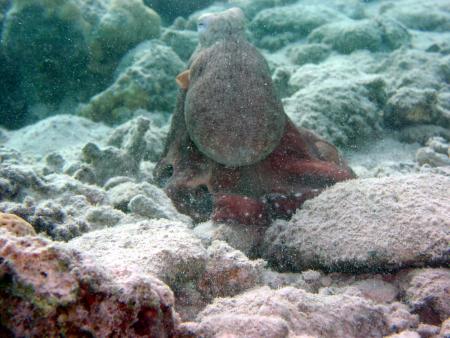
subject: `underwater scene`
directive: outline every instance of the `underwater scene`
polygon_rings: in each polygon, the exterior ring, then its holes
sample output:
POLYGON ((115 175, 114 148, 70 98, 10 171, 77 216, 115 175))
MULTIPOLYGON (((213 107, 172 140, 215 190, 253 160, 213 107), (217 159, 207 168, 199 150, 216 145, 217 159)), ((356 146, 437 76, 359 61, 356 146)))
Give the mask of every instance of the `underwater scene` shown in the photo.
POLYGON ((0 0, 0 337, 10 337, 343 338, 450 338, 450 0, 0 0))

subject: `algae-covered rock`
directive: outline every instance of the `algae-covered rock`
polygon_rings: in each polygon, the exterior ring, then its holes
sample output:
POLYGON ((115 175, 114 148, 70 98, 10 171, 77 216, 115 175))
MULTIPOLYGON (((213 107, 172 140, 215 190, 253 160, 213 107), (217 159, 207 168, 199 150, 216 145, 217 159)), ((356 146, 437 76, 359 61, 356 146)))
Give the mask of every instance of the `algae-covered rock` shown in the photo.
POLYGON ((335 50, 344 54, 348 54, 360 49, 366 49, 373 52, 398 48, 402 45, 407 45, 410 41, 410 36, 407 30, 400 24, 394 20, 382 19, 377 20, 371 19, 365 19, 361 20, 342 20, 337 22, 333 22, 322 26, 314 30, 308 37, 308 41, 318 43, 324 43, 329 45, 335 50))
POLYGON ((384 73, 386 81, 388 85, 388 90, 389 96, 393 95, 399 88, 406 87, 410 87, 422 90, 432 89, 437 91, 442 90, 448 93, 447 84, 450 78, 449 56, 443 57, 437 53, 430 53, 416 49, 402 49, 396 50, 389 54, 385 60, 379 64, 375 71, 384 73))
POLYGON ((144 160, 156 162, 163 150, 164 144, 164 140, 168 131, 168 126, 163 119, 163 121, 159 121, 157 117, 164 118, 155 114, 148 114, 145 116, 139 116, 115 128, 111 135, 107 140, 107 145, 113 146, 124 150, 138 160, 144 160))
POLYGON ((3 334, 7 333, 12 336, 57 336, 62 334, 77 336, 108 336, 116 334, 123 336, 144 336, 167 337, 172 335, 177 320, 173 308, 173 294, 165 284, 151 276, 139 276, 130 271, 107 270, 103 267, 99 267, 92 259, 62 245, 37 237, 14 237, 0 229, 0 256, 2 257, 0 265, 0 315, 3 334))
POLYGON ((319 5, 313 5, 293 4, 295 5, 284 6, 266 9, 259 12, 250 23, 249 28, 254 36, 254 41, 257 46, 271 50, 279 49, 289 43, 307 36, 312 30, 324 24, 331 22, 340 18, 345 18, 345 16, 327 7, 319 5))
POLYGON ((88 143, 83 147, 82 152, 83 160, 91 166, 93 170, 96 184, 103 185, 110 177, 127 175, 132 177, 137 175, 139 171, 140 157, 134 157, 133 154, 128 153, 121 149, 110 146, 103 148, 99 148, 95 143, 88 143))
POLYGON ((117 69, 114 83, 105 90, 92 97, 90 101, 80 109, 80 113, 85 116, 95 121, 102 121, 108 124, 116 124, 128 120, 136 109, 142 108, 151 111, 159 111, 170 112, 174 108, 177 89, 175 78, 184 68, 184 64, 172 49, 156 41, 146 41, 129 52, 123 59, 117 69))
POLYGON ((415 49, 399 49, 390 54, 388 58, 378 66, 377 72, 383 72, 386 78, 388 99, 384 118, 387 125, 395 128, 411 125, 424 123, 438 125, 445 127, 450 126, 450 91, 447 84, 450 79, 449 57, 443 57, 437 53, 430 53, 415 49))
POLYGON ((267 232, 266 242, 268 247, 265 255, 277 268, 298 270, 314 267, 319 267, 329 270, 353 271, 400 268, 406 266, 420 266, 428 264, 444 264, 449 261, 450 223, 450 198, 448 192, 450 188, 450 177, 436 174, 412 174, 384 178, 362 179, 337 184, 317 197, 305 203, 302 209, 287 223, 274 224, 267 232))
POLYGON ((299 65, 303 65, 308 63, 312 63, 316 64, 326 59, 331 53, 331 49, 328 45, 319 43, 311 43, 309 44, 295 45, 289 48, 287 54, 290 60, 295 64, 299 65))
POLYGON ((161 36, 161 40, 174 50, 174 51, 183 61, 187 61, 190 57, 194 51, 198 43, 198 33, 190 30, 176 30, 171 28, 164 30, 161 36))
POLYGON ((246 17, 251 20, 257 13, 264 9, 291 4, 296 2, 298 0, 240 0, 229 0, 228 2, 232 5, 241 8, 245 14, 246 17))
POLYGON ((110 203, 116 208, 128 212, 132 212, 143 217, 157 219, 162 218, 171 220, 184 222, 186 224, 190 224, 191 220, 188 216, 181 214, 176 210, 168 196, 164 192, 163 190, 156 186, 146 182, 139 183, 129 182, 123 182, 107 189, 107 193, 110 203))
MULTIPOLYGON (((385 100, 385 83, 381 76, 356 74, 348 76, 324 79, 319 78, 312 81, 293 95, 283 101, 286 112, 297 126, 301 126, 313 130, 331 142, 338 145, 350 145, 366 138, 381 130, 382 117, 380 112, 385 100)), ((297 73, 292 76, 291 81, 302 78, 296 85, 300 87, 310 73, 322 66, 322 65, 307 65, 299 69, 297 73)))
POLYGON ((402 87, 397 90, 394 95, 391 96, 387 102, 387 105, 384 111, 384 119, 389 126, 399 127, 404 125, 430 123, 434 123, 439 121, 439 111, 437 107, 437 94, 436 90, 430 89, 421 89, 410 87, 402 87))
POLYGON ((450 31, 450 5, 445 1, 433 0, 429 1, 411 0, 403 0, 399 1, 391 2, 389 6, 381 9, 383 15, 389 16, 393 17, 411 29, 423 31, 430 31, 443 32, 450 31))

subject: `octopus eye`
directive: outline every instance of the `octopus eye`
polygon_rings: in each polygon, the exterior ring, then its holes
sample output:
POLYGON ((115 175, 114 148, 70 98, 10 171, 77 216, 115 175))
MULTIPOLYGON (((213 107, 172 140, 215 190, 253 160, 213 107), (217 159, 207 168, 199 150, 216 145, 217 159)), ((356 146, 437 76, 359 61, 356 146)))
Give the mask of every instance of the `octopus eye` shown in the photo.
POLYGON ((197 30, 200 34, 201 33, 205 31, 207 27, 207 23, 205 22, 198 22, 197 26, 197 30))
POLYGON ((166 185, 172 176, 173 176, 174 170, 173 166, 170 164, 167 165, 161 168, 155 178, 155 180, 157 184, 159 187, 163 187, 166 186, 166 185))
POLYGON ((203 33, 208 29, 210 22, 214 20, 215 16, 215 15, 211 13, 207 13, 203 15, 202 15, 198 18, 197 25, 197 30, 199 34, 203 33))

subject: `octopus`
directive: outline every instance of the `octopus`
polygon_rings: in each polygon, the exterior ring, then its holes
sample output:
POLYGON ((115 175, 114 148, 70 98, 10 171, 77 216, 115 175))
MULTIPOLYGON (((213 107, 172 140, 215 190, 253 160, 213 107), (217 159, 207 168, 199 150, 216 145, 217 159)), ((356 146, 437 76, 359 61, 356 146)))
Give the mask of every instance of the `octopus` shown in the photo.
POLYGON ((199 44, 188 63, 188 68, 176 78, 180 89, 164 151, 154 170, 154 181, 162 187, 180 212, 188 215, 198 222, 210 219, 214 221, 247 225, 268 225, 276 218, 289 219, 306 200, 315 197, 324 189, 338 182, 354 178, 355 175, 334 146, 307 129, 296 127, 286 114, 272 82, 269 67, 263 55, 247 41, 245 34, 245 16, 239 8, 233 8, 223 12, 204 14, 198 20, 199 44))

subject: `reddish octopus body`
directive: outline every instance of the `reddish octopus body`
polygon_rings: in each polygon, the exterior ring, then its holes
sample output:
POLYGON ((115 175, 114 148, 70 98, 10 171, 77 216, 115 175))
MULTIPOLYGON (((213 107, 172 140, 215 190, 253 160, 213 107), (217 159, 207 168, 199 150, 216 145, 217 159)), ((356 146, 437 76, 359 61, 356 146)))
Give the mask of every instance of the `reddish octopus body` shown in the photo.
POLYGON ((285 131, 278 145, 271 154, 261 161, 251 165, 229 168, 208 158, 200 152, 190 138, 184 121, 183 104, 186 91, 181 90, 178 107, 174 115, 164 154, 155 169, 154 176, 156 181, 166 192, 180 212, 190 215, 195 221, 203 221, 211 218, 215 221, 220 222, 261 225, 267 225, 275 218, 289 218, 302 205, 304 201, 317 195, 325 188, 337 182, 356 177, 353 172, 342 159, 335 147, 306 129, 298 128, 288 119, 285 127, 285 131))

